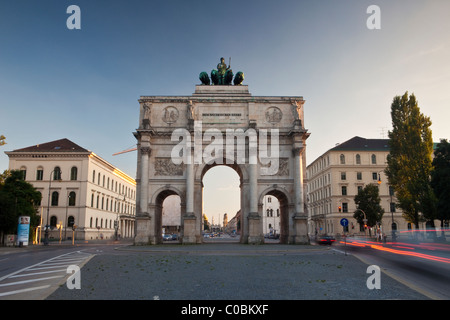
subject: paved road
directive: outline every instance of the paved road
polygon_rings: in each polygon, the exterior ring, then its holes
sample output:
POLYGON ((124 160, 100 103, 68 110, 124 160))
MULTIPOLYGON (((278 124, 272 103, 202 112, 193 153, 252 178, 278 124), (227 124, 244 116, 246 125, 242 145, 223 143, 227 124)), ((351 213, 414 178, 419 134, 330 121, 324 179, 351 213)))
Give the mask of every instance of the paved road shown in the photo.
POLYGON ((5 255, 5 249, 0 256, 0 300, 40 300, 44 299, 66 280, 72 273, 68 273, 68 266, 76 266, 79 268, 93 256, 91 253, 81 251, 71 247, 49 247, 45 248, 41 247, 23 251, 17 250, 5 255))
POLYGON ((372 274, 367 273, 367 265, 355 257, 343 254, 327 247, 311 246, 271 245, 254 246, 231 243, 212 243, 199 246, 164 245, 148 247, 121 246, 115 250, 101 252, 88 261, 81 270, 81 290, 70 290, 64 286, 59 287, 48 299, 85 300, 83 299, 168 300, 301 300, 327 299, 331 300, 362 299, 427 299, 427 297, 417 292, 385 275, 381 275, 381 289, 367 289, 367 279, 372 274))

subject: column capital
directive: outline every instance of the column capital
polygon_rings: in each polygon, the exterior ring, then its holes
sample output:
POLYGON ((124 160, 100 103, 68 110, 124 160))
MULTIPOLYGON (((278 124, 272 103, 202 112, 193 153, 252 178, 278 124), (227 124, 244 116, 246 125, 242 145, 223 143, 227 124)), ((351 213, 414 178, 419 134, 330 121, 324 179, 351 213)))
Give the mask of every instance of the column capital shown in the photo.
POLYGON ((140 150, 141 154, 146 155, 150 155, 151 153, 151 148, 149 147, 141 147, 140 150))
POLYGON ((294 156, 298 155, 301 156, 303 152, 304 149, 302 145, 302 147, 298 146, 294 146, 292 149, 292 151, 294 156))

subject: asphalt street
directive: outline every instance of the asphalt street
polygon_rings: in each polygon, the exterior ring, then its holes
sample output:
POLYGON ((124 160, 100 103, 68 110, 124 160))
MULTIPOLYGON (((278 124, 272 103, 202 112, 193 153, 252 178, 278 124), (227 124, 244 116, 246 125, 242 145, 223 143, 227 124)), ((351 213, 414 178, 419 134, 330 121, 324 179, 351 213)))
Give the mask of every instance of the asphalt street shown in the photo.
POLYGON ((230 243, 215 244, 210 243, 199 246, 183 246, 172 244, 167 244, 156 246, 120 246, 112 250, 99 251, 81 269, 81 289, 69 289, 63 284, 46 299, 53 300, 181 300, 189 301, 202 300, 396 300, 424 300, 428 297, 382 273, 380 275, 380 289, 369 288, 367 284, 373 273, 368 272, 368 265, 352 255, 346 255, 339 251, 329 247, 280 245, 263 245, 259 246, 230 243))

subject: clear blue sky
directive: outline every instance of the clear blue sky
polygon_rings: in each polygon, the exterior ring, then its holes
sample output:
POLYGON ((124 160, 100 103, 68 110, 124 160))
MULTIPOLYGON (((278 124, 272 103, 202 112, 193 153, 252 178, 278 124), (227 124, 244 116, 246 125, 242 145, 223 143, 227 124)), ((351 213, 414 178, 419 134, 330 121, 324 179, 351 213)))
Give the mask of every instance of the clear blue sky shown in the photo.
MULTIPOLYGON (((2 0, 0 6, 0 133, 6 136, 7 145, 0 148, 0 172, 8 168, 8 158, 3 152, 63 138, 67 138, 99 155, 129 174, 135 176, 136 152, 113 157, 113 153, 132 147, 137 142, 132 134, 138 126, 138 98, 142 95, 188 95, 193 93, 200 71, 209 71, 217 64, 220 57, 232 57, 232 71, 243 71, 252 95, 303 96, 305 100, 305 125, 311 134, 307 147, 307 163, 311 162, 338 142, 343 142, 356 135, 368 138, 379 138, 391 128, 390 107, 393 97, 408 91, 416 95, 422 112, 431 118, 434 141, 450 137, 450 18, 450 0, 323 0, 317 1, 281 0, 273 1, 251 0, 226 1, 206 0, 123 1, 2 0), (81 8, 81 30, 67 30, 67 7, 73 3, 81 8), (381 30, 369 30, 366 26, 368 5, 377 4, 381 10, 381 30)), ((224 176, 222 184, 224 189, 228 184, 224 176)), ((230 210, 219 208, 220 214, 230 210)))

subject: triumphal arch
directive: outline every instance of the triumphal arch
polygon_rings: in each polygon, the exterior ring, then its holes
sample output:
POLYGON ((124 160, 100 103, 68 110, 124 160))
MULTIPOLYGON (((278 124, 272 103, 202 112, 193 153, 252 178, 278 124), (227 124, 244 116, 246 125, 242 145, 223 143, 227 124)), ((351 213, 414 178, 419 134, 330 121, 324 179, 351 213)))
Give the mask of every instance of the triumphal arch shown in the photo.
POLYGON ((304 181, 306 170, 305 152, 308 133, 304 125, 304 101, 302 96, 253 96, 249 91, 248 86, 243 84, 244 75, 241 71, 234 75, 230 67, 222 60, 210 74, 204 72, 200 73, 201 84, 196 85, 194 94, 183 96, 141 96, 139 100, 140 107, 139 126, 134 134, 137 140, 137 203, 135 245, 157 244, 162 242, 162 205, 165 198, 171 195, 178 195, 181 200, 181 243, 186 244, 202 243, 203 176, 211 168, 218 165, 225 165, 234 169, 240 177, 240 193, 241 213, 240 217, 241 243, 259 244, 264 242, 262 218, 263 196, 274 195, 280 202, 281 229, 279 242, 293 244, 309 244, 307 232, 307 215, 305 202, 304 181))

